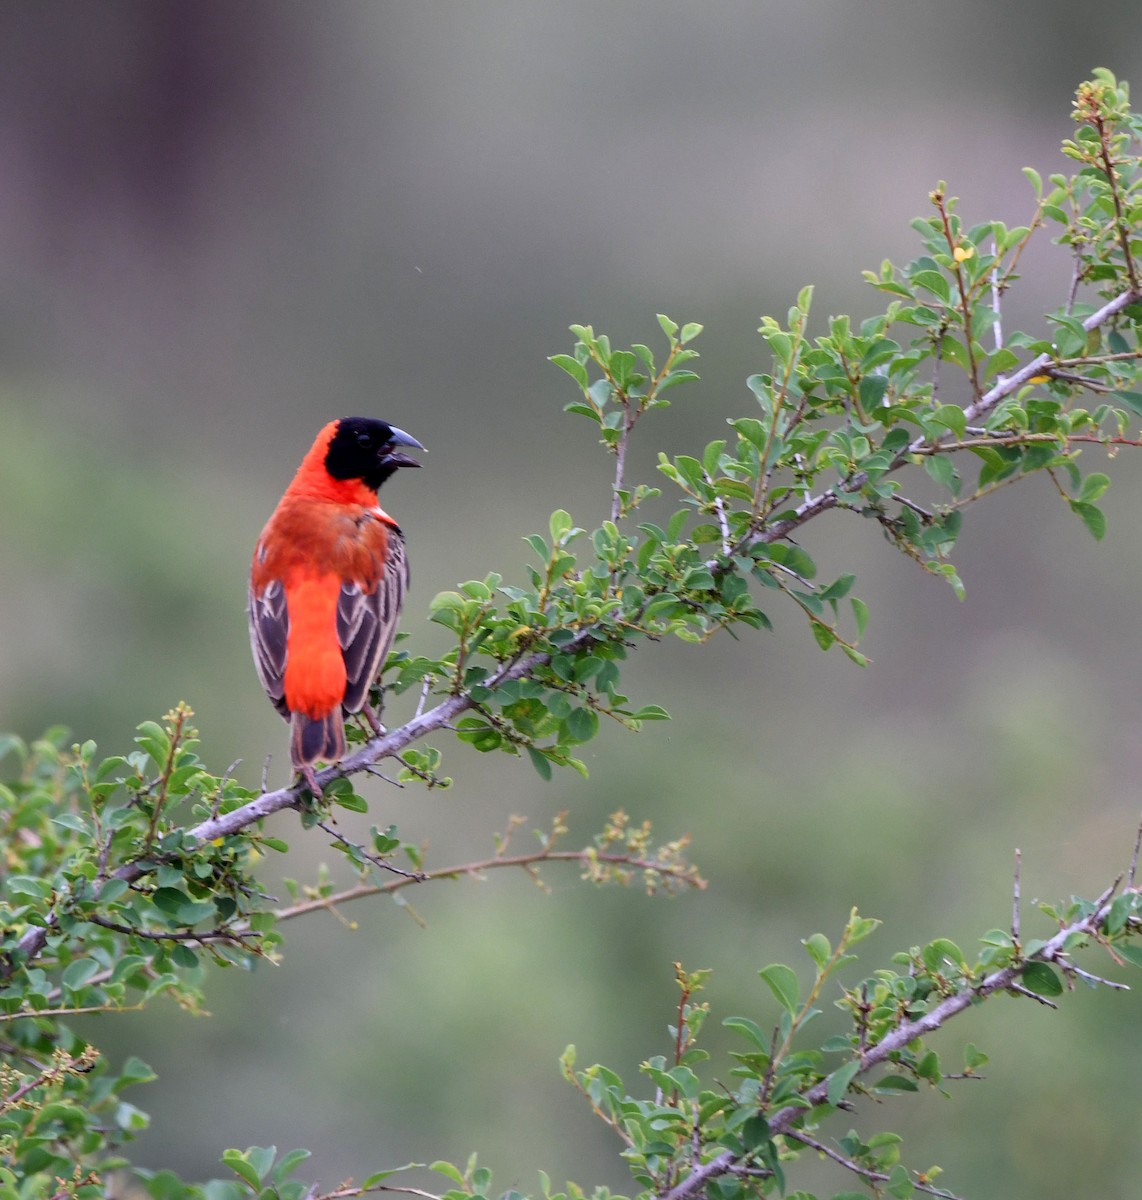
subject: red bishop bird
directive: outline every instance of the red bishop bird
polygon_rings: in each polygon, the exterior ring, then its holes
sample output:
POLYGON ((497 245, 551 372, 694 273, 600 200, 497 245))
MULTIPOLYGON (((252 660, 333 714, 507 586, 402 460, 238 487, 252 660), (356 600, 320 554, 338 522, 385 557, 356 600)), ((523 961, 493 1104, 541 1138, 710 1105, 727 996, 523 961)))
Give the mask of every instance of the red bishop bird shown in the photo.
POLYGON ((318 796, 313 763, 339 761, 346 753, 344 716, 363 710, 375 726, 377 720, 366 707, 369 691, 393 642, 409 576, 403 536, 397 522, 378 505, 377 490, 398 468, 422 465, 399 447, 424 448, 414 437, 381 420, 347 416, 326 425, 318 435, 262 533, 255 550, 250 577, 248 611, 251 642, 256 669, 270 700, 291 726, 291 763, 318 796))

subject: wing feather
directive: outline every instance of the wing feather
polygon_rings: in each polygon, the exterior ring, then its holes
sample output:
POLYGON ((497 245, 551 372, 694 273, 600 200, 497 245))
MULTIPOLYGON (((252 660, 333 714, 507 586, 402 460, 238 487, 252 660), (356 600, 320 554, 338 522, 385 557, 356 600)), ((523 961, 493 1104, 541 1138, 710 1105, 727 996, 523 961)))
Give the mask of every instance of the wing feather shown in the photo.
POLYGON ((337 610, 337 630, 345 664, 347 680, 343 707, 347 713, 360 711, 392 645, 396 633, 398 619, 409 582, 409 568, 402 535, 394 525, 386 529, 387 537, 384 571, 375 588, 369 593, 353 582, 342 585, 337 610))
POLYGON ((284 697, 284 681, 289 620, 284 587, 281 580, 272 580, 258 593, 251 583, 248 593, 248 613, 250 640, 257 673, 269 697, 281 715, 288 719, 289 713, 284 697))

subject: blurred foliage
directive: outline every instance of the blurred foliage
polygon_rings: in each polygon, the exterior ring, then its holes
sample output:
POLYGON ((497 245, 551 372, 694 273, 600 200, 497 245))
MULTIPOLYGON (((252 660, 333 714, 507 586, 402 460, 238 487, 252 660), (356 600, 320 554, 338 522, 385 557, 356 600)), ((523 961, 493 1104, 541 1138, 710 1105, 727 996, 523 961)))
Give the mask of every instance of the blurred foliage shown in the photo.
MULTIPOLYGON (((511 852, 514 820, 486 858, 438 868, 390 825, 357 842, 333 824, 335 814, 368 811, 350 778, 397 758, 400 784, 443 785, 440 751, 420 744, 425 735, 449 733, 478 750, 525 754, 544 781, 565 765, 586 774, 583 752, 607 717, 633 730, 667 715, 658 704, 632 706, 620 689, 630 649, 668 637, 703 646, 721 629, 771 627, 770 601, 790 600, 823 650, 837 645, 857 663, 869 608, 851 596, 851 571, 819 584, 816 558, 793 537, 827 511, 867 518, 907 557, 963 590, 950 558, 967 506, 1040 473, 1097 539, 1106 532, 1100 503, 1109 477, 1078 469, 1082 447, 1131 447, 1142 303, 1136 259, 1142 244, 1138 115, 1129 110, 1127 88, 1103 70, 1076 93, 1076 135, 1063 150, 1081 165, 1074 177, 1030 175, 1037 203, 1027 226, 961 225, 942 185, 931 194, 934 215, 916 223, 926 252, 902 270, 886 262, 868 281, 893 298, 882 317, 830 319, 828 334, 809 339, 809 288, 802 291, 784 326, 767 317, 761 328, 774 368, 748 381, 761 415, 730 419, 735 441, 715 440, 697 455, 663 455, 658 466, 681 503, 663 524, 638 518, 659 489, 627 480, 627 454, 634 429, 674 385, 690 381, 697 326, 659 317, 668 348, 660 368, 646 343, 621 351, 588 326, 576 326, 573 353, 554 357, 582 392, 567 408, 595 423, 614 467, 609 516, 589 535, 561 508, 528 543, 540 561, 517 587, 492 574, 435 597, 429 612, 454 640, 442 654, 392 654, 382 690, 421 696, 413 717, 385 734, 358 733, 356 751, 320 774, 322 798, 298 786, 257 791, 205 766, 187 705, 139 726, 134 752, 100 759, 91 741, 69 748, 59 729, 30 745, 7 734, 0 752, 17 766, 2 790, 5 852, 0 1021, 6 1028, 0 1114, 0 1197, 95 1197, 148 1117, 119 1093, 154 1076, 134 1055, 118 1071, 74 1029, 74 1018, 140 1009, 162 994, 199 1013, 212 969, 279 961, 283 921, 436 880, 573 862, 588 882, 642 883, 649 892, 703 886, 681 836, 657 845, 649 824, 615 811, 582 850, 564 851, 562 814, 530 852, 511 852), (1051 225, 1074 256, 1070 293, 1052 314, 1054 340, 1003 331, 1003 303, 1030 238, 1051 225), (254 873, 262 858, 289 849, 263 822, 285 808, 325 834, 357 879, 352 887, 286 882, 292 902, 278 907, 254 873)), ((821 933, 804 939, 814 976, 803 995, 798 971, 777 962, 759 972, 780 1012, 771 1028, 752 1016, 726 1017, 735 1086, 703 1081, 706 971, 675 970, 681 996, 670 1032, 671 1051, 643 1062, 649 1094, 629 1090, 609 1066, 577 1070, 571 1049, 562 1070, 615 1135, 641 1195, 725 1197, 787 1193, 806 1149, 890 1196, 951 1195, 933 1183, 939 1171, 905 1166, 896 1131, 835 1133, 837 1125, 867 1096, 916 1094, 977 1073, 989 1056, 969 1042, 952 1070, 925 1040, 955 1016, 1000 993, 1050 1007, 1074 982, 1121 987, 1076 962, 1076 953, 1095 942, 1118 964, 1142 962, 1130 939, 1142 926, 1134 854, 1124 892, 1121 875, 1095 900, 1040 906, 1055 931, 1033 938, 1022 931, 1018 870, 1012 927, 985 932, 974 954, 942 935, 895 956, 860 982, 839 984, 842 1019, 817 1047, 803 1044, 823 992, 878 923, 853 912, 835 946, 821 933)), ((154 1199, 315 1196, 295 1175, 309 1152, 256 1148, 223 1152, 232 1178, 197 1187, 165 1169, 134 1174, 154 1199)), ((463 1168, 440 1159, 426 1169, 448 1181, 447 1198, 490 1195, 492 1174, 472 1157, 463 1168)), ((401 1166, 326 1195, 405 1188, 401 1166)), ((715 777, 699 764, 700 787, 715 777)))

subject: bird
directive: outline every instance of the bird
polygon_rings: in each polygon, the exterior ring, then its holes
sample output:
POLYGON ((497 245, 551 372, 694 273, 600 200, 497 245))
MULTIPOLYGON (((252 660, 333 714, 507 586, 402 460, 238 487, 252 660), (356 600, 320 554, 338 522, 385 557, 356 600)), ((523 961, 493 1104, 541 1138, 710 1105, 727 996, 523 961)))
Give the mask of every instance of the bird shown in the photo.
POLYGON ((397 522, 379 506, 377 491, 399 468, 419 468, 422 464, 400 448, 425 449, 417 439, 385 421, 363 417, 342 417, 322 427, 257 541, 250 572, 248 598, 249 633, 256 671, 270 700, 290 725, 290 762, 316 798, 321 794, 314 772, 315 762, 337 763, 346 755, 344 717, 363 711, 375 730, 381 730, 378 718, 367 705, 369 691, 391 648, 410 576, 403 535, 397 522))

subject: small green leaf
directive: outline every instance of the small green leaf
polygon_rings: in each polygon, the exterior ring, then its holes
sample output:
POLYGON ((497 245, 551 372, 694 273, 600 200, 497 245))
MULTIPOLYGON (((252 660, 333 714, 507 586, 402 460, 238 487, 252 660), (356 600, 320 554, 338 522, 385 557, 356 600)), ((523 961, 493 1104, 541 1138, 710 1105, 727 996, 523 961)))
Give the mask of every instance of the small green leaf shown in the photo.
POLYGON ((1038 995, 1048 997, 1060 995, 1063 990, 1063 986, 1056 973, 1048 964, 1038 961, 1033 961, 1026 964, 1023 970, 1021 980, 1025 987, 1038 995))
POLYGON ((1073 512, 1079 515, 1085 526, 1096 540, 1102 540, 1106 532, 1106 517, 1102 510, 1095 505, 1079 500, 1070 500, 1069 504, 1073 512))
POLYGON ((799 985, 796 974, 786 964, 770 964, 759 972, 760 977, 764 980, 780 1003, 791 1015, 796 1013, 799 1002, 799 985))
POLYGON ((549 361, 569 374, 583 388, 588 387, 588 374, 585 366, 572 356, 565 354, 550 355, 549 361))
POLYGON ((578 708, 571 711, 565 721, 565 725, 569 739, 577 743, 583 743, 592 739, 597 734, 599 719, 595 712, 587 708, 578 708))
POLYGON ((907 1200, 914 1194, 914 1185, 908 1170, 902 1164, 898 1164, 892 1169, 887 1182, 887 1191, 898 1200, 907 1200))
POLYGON ((680 343, 684 344, 692 340, 702 332, 703 326, 699 323, 691 322, 683 325, 679 338, 680 343))
POLYGON ((1115 944, 1115 952, 1132 965, 1142 967, 1142 947, 1126 944, 1115 944))
POLYGON ((829 1078, 827 1092, 827 1098, 830 1105, 837 1107, 843 1099, 848 1089, 849 1085, 860 1071, 860 1061, 854 1061, 844 1065, 836 1070, 829 1078))
POLYGON ((99 971, 99 965, 95 960, 87 958, 80 958, 69 964, 62 977, 63 986, 70 991, 77 991, 86 985, 99 971))
POLYGON ((526 748, 533 766, 542 779, 546 781, 550 781, 552 777, 552 767, 550 759, 533 746, 529 745, 526 748))
POLYGON ((452 1164, 443 1160, 437 1160, 427 1166, 429 1170, 443 1175, 459 1185, 464 1186, 465 1181, 462 1173, 452 1164))
POLYGON ((1094 472, 1084 478, 1078 499, 1082 501, 1092 503, 1096 501, 1103 495, 1110 485, 1110 479, 1106 474, 1094 472))
POLYGON ((394 1175, 408 1171, 422 1166, 422 1163, 410 1162, 398 1167, 376 1172, 365 1178, 359 1186, 362 1193, 374 1188, 380 1183, 394 1175))
MULTIPOLYGON (((368 805, 366 800, 351 791, 333 793, 332 798, 337 805, 353 812, 364 813, 368 812, 368 805)), ((331 789, 326 788, 326 796, 329 797, 331 789)))
POLYGON ((828 939, 822 933, 815 933, 803 941, 808 953, 818 967, 824 967, 831 956, 832 950, 828 939))
POLYGON ((878 1080, 873 1089, 878 1093, 907 1092, 915 1092, 919 1090, 918 1086, 914 1080, 906 1076, 898 1075, 890 1075, 878 1080))
POLYGON ((235 1149, 229 1149, 223 1152, 221 1161, 243 1180, 247 1184, 256 1190, 260 1189, 261 1179, 257 1171, 246 1159, 245 1155, 235 1149))
POLYGON ((764 1053, 768 1052, 769 1042, 759 1025, 751 1018, 732 1016, 725 1018, 722 1022, 724 1027, 738 1030, 751 1041, 758 1050, 764 1053))
POLYGON ((311 1152, 306 1149, 295 1149, 284 1156, 273 1172, 274 1182, 279 1183, 286 1179, 300 1164, 311 1156, 311 1152))
POLYGON ((553 546, 558 545, 572 529, 573 523, 570 515, 566 510, 558 509, 551 514, 549 521, 549 528, 553 546))

